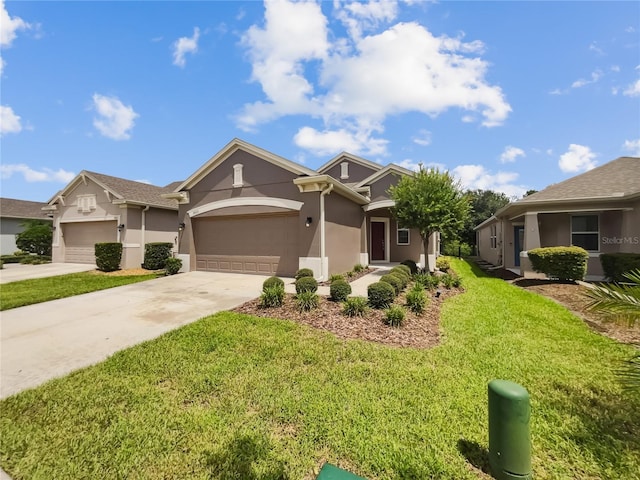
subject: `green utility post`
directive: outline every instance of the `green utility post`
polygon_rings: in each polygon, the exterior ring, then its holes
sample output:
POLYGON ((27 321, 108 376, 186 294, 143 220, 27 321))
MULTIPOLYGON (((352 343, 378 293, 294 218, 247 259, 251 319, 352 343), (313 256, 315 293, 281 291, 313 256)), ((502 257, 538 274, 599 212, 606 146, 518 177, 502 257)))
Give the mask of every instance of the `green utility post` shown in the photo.
POLYGON ((532 480, 531 461, 531 450, 529 424, 531 411, 529 395, 526 389, 520 385, 513 382, 502 380, 492 380, 488 386, 489 430, 489 458, 492 474, 498 480, 532 480))

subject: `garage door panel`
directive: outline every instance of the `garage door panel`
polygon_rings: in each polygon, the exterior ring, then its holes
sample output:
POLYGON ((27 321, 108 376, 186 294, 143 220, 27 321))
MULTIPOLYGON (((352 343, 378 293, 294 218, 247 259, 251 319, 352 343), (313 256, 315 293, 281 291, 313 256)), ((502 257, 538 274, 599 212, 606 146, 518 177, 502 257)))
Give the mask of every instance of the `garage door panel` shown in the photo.
POLYGON ((62 229, 65 246, 65 262, 70 263, 78 263, 91 264, 95 263, 95 243, 110 242, 117 242, 117 229, 115 221, 100 221, 98 222, 89 222, 67 223, 62 224, 62 229))

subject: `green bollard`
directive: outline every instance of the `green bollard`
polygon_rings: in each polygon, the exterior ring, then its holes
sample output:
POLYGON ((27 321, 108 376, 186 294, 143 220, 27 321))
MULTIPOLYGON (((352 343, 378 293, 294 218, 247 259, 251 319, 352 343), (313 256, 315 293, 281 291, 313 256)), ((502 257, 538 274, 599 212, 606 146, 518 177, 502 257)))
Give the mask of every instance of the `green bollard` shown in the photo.
POLYGON ((529 395, 526 389, 520 385, 513 382, 502 380, 492 380, 488 385, 489 431, 489 460, 493 476, 498 480, 532 480, 531 461, 531 449, 529 425, 531 411, 529 395))

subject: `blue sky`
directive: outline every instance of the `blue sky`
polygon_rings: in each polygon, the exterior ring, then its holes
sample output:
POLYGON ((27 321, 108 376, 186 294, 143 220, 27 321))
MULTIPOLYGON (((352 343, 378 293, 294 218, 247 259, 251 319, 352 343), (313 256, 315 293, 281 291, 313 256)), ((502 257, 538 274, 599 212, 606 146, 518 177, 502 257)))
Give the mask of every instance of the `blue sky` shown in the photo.
POLYGON ((344 150, 385 165, 392 162, 414 169, 419 163, 451 170, 467 188, 493 189, 517 197, 529 189, 540 189, 623 155, 640 156, 640 2, 422 2, 418 1, 297 3, 284 1, 268 2, 3 2, 1 12, 1 196, 46 201, 83 169, 161 185, 186 178, 235 136, 314 169, 344 150))

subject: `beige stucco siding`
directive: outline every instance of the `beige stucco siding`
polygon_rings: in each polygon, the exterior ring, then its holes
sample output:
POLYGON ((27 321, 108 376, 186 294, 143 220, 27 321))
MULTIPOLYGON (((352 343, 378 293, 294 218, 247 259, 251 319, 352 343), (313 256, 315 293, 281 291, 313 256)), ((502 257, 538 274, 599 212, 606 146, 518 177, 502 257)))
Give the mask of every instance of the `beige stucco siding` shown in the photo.
POLYGON ((355 264, 360 263, 360 248, 361 230, 364 213, 360 206, 337 194, 333 193, 325 196, 326 245, 326 254, 329 258, 329 274, 343 273, 351 270, 355 264))
POLYGON ((341 178, 341 161, 334 165, 324 173, 344 183, 356 183, 361 181, 372 175, 376 170, 346 159, 344 161, 348 163, 348 178, 344 179, 341 178))
MULTIPOLYGON (((367 217, 367 227, 369 250, 371 253, 371 223, 372 219, 381 218, 388 219, 389 230, 386 236, 389 243, 388 251, 389 255, 388 261, 393 262, 401 262, 407 260, 420 261, 420 256, 423 252, 422 239, 417 229, 410 229, 409 236, 409 245, 398 245, 397 230, 398 226, 389 209, 385 208, 383 209, 378 209, 368 212, 367 217)), ((433 237, 430 241, 430 248, 433 250, 435 248, 433 237)))
POLYGON ((388 190, 390 186, 397 184, 400 179, 399 175, 392 173, 388 173, 381 178, 375 181, 371 186, 371 203, 375 202, 389 199, 390 197, 388 190))
POLYGON ((496 220, 487 224, 477 231, 478 252, 481 259, 494 265, 502 265, 502 244, 504 240, 502 229, 502 223, 496 220), (495 225, 496 229, 496 240, 495 247, 492 247, 491 236, 491 227, 495 225))

